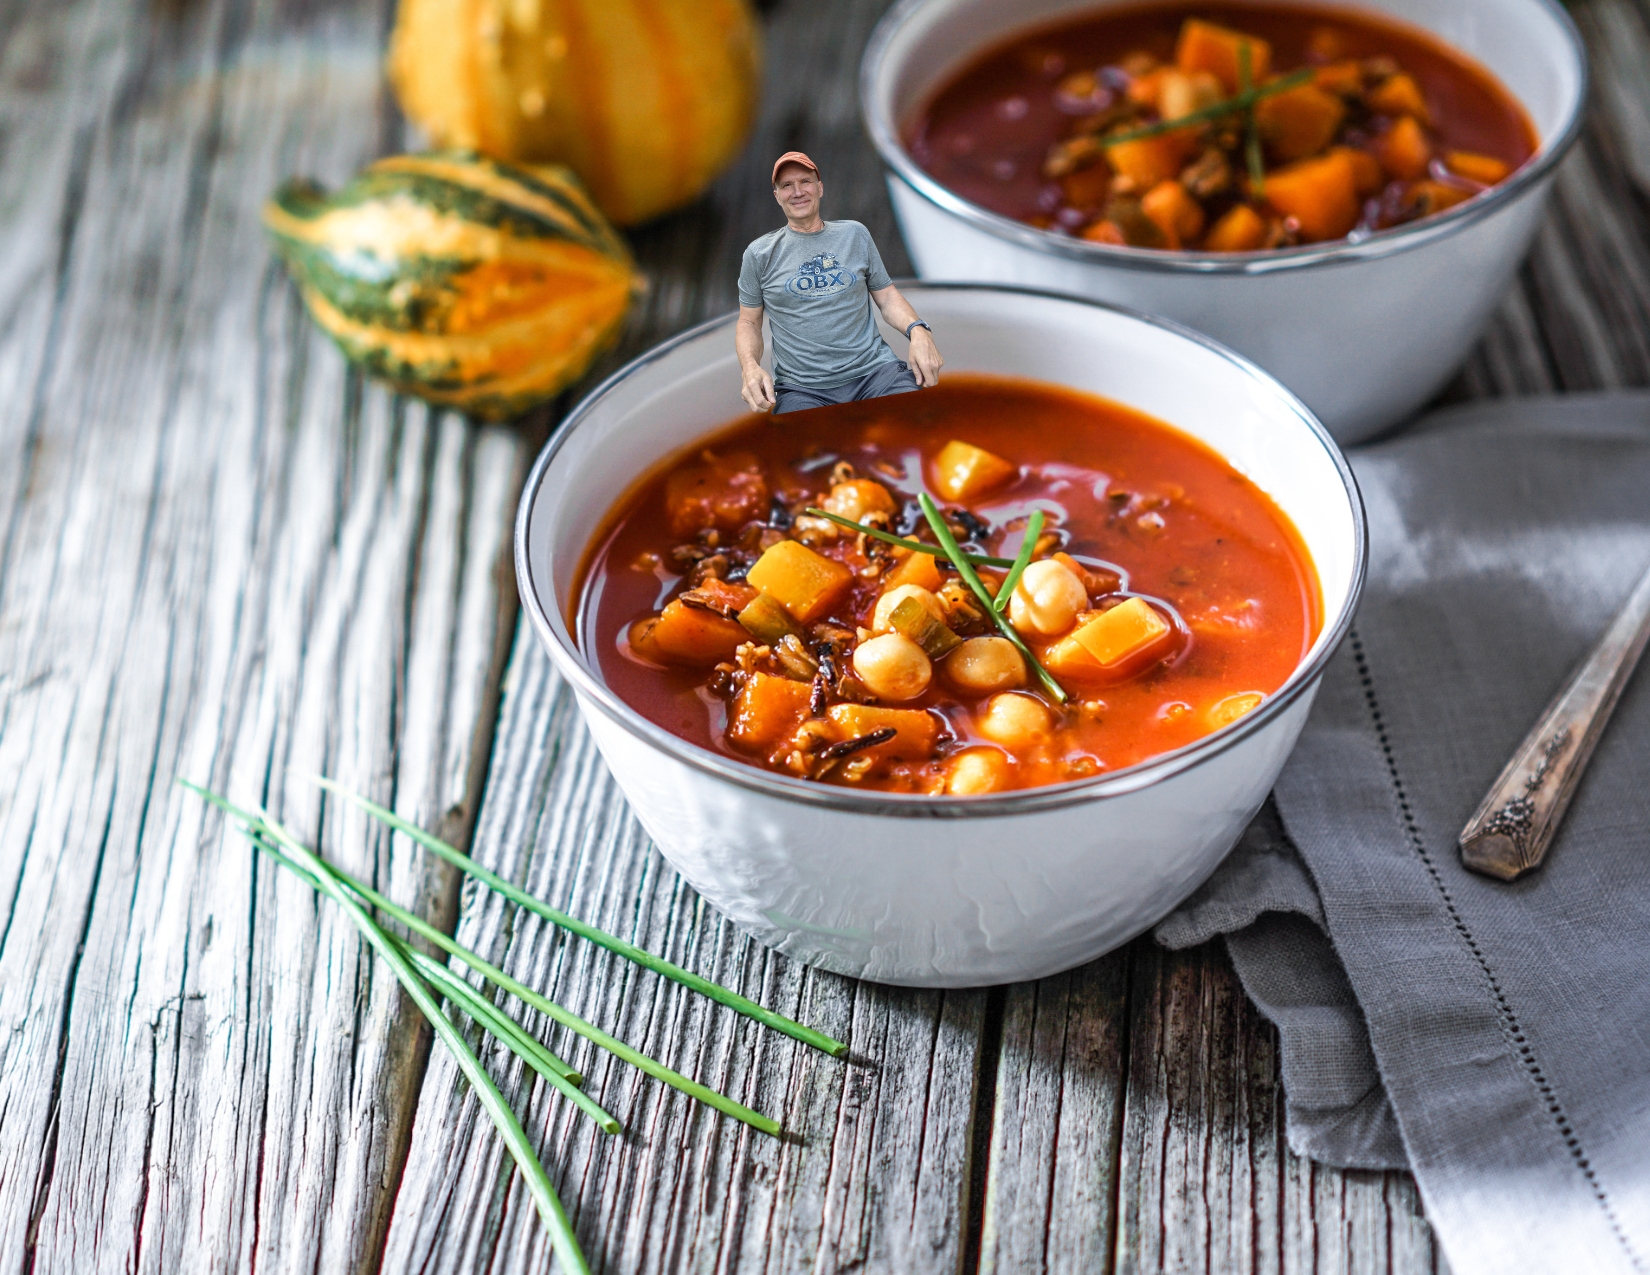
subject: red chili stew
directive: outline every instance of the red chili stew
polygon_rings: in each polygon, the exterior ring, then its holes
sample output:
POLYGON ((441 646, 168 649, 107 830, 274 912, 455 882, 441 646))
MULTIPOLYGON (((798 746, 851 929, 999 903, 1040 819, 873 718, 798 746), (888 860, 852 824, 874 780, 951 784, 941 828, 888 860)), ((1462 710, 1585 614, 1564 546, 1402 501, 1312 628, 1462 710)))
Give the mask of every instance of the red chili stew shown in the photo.
POLYGON ((1534 154, 1539 142, 1525 111, 1486 69, 1416 29, 1339 9, 1204 4, 1119 9, 1050 27, 983 55, 938 92, 905 140, 912 155, 937 181, 975 204, 1059 234, 1132 247, 1244 252, 1362 236, 1446 210, 1503 181, 1534 154))
POLYGON ((575 628, 612 690, 646 717, 690 742, 781 773, 860 788, 964 795, 1058 783, 1126 767, 1194 741, 1252 711, 1287 680, 1318 633, 1321 606, 1314 568, 1289 520, 1259 489, 1199 441, 1116 403, 1036 383, 956 374, 938 388, 783 417, 747 417, 644 480, 617 505, 582 574, 575 628), (984 598, 961 575, 918 503, 926 491, 958 553, 997 560, 972 566, 984 598), (999 619, 994 604, 1040 510, 1044 524, 999 619), (925 545, 932 553, 889 544, 871 531, 925 545))

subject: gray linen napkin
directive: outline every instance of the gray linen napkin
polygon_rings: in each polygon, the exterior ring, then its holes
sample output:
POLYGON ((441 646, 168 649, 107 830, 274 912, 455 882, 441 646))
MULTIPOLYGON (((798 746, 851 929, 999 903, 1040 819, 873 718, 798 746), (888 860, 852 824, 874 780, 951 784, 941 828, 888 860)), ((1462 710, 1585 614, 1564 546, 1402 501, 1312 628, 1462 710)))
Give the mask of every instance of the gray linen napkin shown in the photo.
POLYGON ((1372 532, 1369 583, 1353 632, 1327 671, 1313 715, 1267 809, 1224 865, 1156 934, 1172 948, 1223 935, 1244 987, 1280 1032, 1289 1140, 1299 1154, 1347 1167, 1410 1167, 1454 1273, 1650 1271, 1650 666, 1632 681, 1542 870, 1509 886, 1464 871, 1455 848, 1458 831, 1544 705, 1602 631, 1650 560, 1650 393, 1486 402, 1438 412, 1398 438, 1352 455, 1372 532))

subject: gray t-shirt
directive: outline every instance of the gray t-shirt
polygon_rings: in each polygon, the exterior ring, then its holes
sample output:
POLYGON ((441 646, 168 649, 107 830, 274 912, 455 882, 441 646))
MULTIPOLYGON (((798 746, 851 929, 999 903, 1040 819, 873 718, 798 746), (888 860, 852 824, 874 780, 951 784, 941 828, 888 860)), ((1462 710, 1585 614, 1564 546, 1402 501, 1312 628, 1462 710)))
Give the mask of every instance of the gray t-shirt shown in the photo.
POLYGON ((826 221, 822 230, 808 235, 785 226, 752 242, 744 252, 737 289, 742 306, 764 306, 770 323, 776 384, 811 389, 835 388, 861 377, 880 364, 896 358, 878 331, 869 294, 892 283, 868 230, 856 221, 826 221))

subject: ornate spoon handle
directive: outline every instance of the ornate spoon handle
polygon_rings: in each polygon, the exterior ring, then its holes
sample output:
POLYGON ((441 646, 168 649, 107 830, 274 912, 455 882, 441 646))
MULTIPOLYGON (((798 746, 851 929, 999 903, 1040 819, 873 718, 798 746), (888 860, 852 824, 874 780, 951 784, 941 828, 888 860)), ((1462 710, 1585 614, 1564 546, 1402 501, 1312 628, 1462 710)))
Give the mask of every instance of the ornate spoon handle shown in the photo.
POLYGON ((1552 702, 1509 762, 1459 835, 1462 864, 1472 870, 1509 882, 1541 864, 1598 741, 1650 637, 1650 574, 1647 570, 1600 641, 1552 702))

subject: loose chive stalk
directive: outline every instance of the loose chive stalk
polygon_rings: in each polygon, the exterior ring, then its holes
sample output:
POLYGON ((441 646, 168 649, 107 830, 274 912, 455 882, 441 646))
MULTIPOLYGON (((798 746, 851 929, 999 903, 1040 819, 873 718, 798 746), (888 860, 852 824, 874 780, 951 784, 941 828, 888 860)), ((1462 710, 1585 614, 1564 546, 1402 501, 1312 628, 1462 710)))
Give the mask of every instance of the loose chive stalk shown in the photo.
POLYGON ((838 1058, 847 1055, 848 1045, 766 1008, 743 996, 560 911, 488 869, 450 845, 387 809, 327 778, 316 776, 314 781, 328 791, 349 800, 375 818, 407 836, 498 893, 547 920, 759 1022, 838 1058))
MULTIPOLYGON (((810 515, 824 518, 838 525, 870 536, 896 546, 938 557, 950 557, 943 548, 898 536, 815 507, 807 507, 804 512, 810 515)), ((964 555, 969 562, 978 565, 1006 568, 1014 564, 1010 559, 978 555, 964 555)))
POLYGON ((415 949, 404 948, 422 974, 442 992, 450 1002, 460 1008, 589 1117, 606 1133, 612 1135, 622 1132, 622 1125, 578 1087, 575 1072, 462 978, 440 963, 415 949))
POLYGON ((920 492, 918 501, 932 529, 964 581, 995 622, 1000 632, 1015 645, 1050 695, 1061 705, 1068 701, 1068 695, 1032 652, 1010 622, 995 609, 995 602, 960 549, 936 503, 926 492, 920 492))
MULTIPOLYGON (((437 987, 447 999, 491 1032, 556 1088, 572 1099, 609 1133, 622 1131, 617 1121, 581 1092, 582 1075, 547 1049, 449 968, 390 934, 389 938, 404 952, 427 981, 437 987)), ((321 888, 316 878, 287 855, 270 838, 249 828, 242 828, 258 848, 317 890, 321 888)))
MULTIPOLYGON (((381 955, 455 1059, 506 1144, 549 1231, 555 1254, 567 1270, 588 1275, 590 1270, 567 1215, 519 1120, 473 1051, 448 1018, 397 944, 380 928, 320 860, 260 811, 252 817, 286 846, 295 862, 309 872, 318 889, 342 906, 365 940, 381 955)), ((222 807, 228 805, 201 787, 180 779, 180 783, 222 807)))
MULTIPOLYGON (((1245 125, 1246 135, 1245 146, 1251 197, 1257 199, 1262 198, 1264 193, 1264 168, 1255 102, 1251 101, 1245 110, 1245 125)), ((1240 95, 1250 92, 1252 84, 1251 59, 1251 48, 1247 39, 1238 42, 1237 65, 1240 95)))
MULTIPOLYGON (((327 871, 360 899, 457 958, 513 996, 655 1078, 728 1115, 772 1136, 779 1136, 782 1127, 776 1121, 720 1093, 690 1079, 605 1032, 578 1015, 529 988, 498 967, 469 950, 415 914, 397 904, 342 869, 327 864, 327 871)), ((263 828, 284 849, 303 862, 297 851, 321 864, 325 862, 294 839, 280 825, 231 805, 224 799, 197 789, 204 797, 249 823, 253 832, 263 828)))
POLYGON ((1172 119, 1097 139, 1099 145, 1105 149, 1125 142, 1142 140, 1221 118, 1227 115, 1250 109, 1259 101, 1311 81, 1315 73, 1312 68, 1303 68, 1266 85, 1250 88, 1232 97, 1172 119))
POLYGON ((1022 545, 993 602, 993 609, 998 616, 1005 613, 1014 590, 1031 558, 1044 527, 1044 513, 1040 510, 1034 510, 1027 524, 1022 545))

